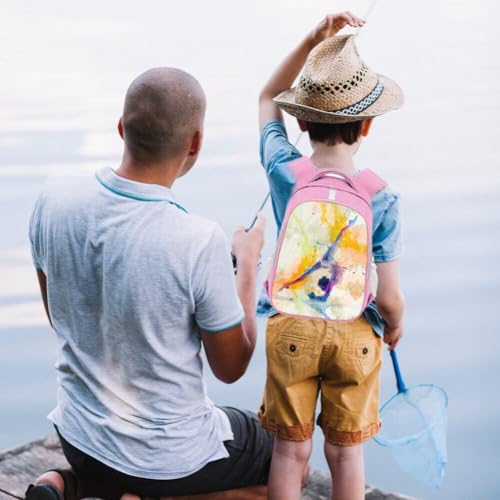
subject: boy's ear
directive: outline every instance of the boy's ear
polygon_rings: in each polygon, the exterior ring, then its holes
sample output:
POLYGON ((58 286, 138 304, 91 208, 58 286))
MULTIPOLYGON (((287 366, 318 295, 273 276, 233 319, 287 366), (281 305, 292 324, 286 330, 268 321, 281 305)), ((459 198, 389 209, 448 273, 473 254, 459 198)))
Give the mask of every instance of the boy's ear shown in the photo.
POLYGON ((368 136, 370 130, 373 122, 373 118, 368 118, 370 119, 365 119, 362 123, 361 131, 361 135, 364 137, 368 136))
POLYGON ((122 118, 123 117, 120 117, 117 127, 119 134, 122 139, 124 139, 123 127, 122 118))
POLYGON ((201 148, 203 138, 203 134, 201 130, 197 130, 193 135, 191 140, 191 144, 188 153, 189 156, 197 156, 201 148))
POLYGON ((307 122, 303 120, 297 118, 297 120, 299 127, 302 132, 306 132, 307 130, 307 122))

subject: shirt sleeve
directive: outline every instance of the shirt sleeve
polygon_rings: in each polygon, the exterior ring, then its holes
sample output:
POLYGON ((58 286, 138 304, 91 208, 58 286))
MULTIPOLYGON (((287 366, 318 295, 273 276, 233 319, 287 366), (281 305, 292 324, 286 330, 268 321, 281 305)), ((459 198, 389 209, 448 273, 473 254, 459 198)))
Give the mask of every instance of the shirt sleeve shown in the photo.
POLYGON ((268 176, 277 168, 301 157, 301 153, 289 142, 287 132, 283 122, 280 120, 271 120, 264 128, 261 135, 260 144, 260 156, 261 162, 268 176))
POLYGON ((241 323, 244 317, 243 309, 237 293, 229 244, 220 226, 216 226, 205 248, 200 254, 194 269, 193 284, 193 289, 195 304, 195 319, 198 326, 205 331, 214 333, 229 329, 241 323))
POLYGON ((41 230, 42 206, 41 194, 36 202, 32 212, 29 225, 29 235, 32 259, 36 269, 40 271, 44 271, 42 250, 43 250, 41 230))
POLYGON ((378 263, 392 261, 400 258, 402 254, 403 249, 402 232, 400 216, 400 208, 399 195, 393 194, 383 214, 380 222, 373 232, 373 253, 374 261, 378 263))
POLYGON ((290 162, 294 161, 302 156, 300 152, 289 142, 286 130, 283 122, 279 120, 273 120, 266 125, 262 132, 260 144, 260 158, 267 175, 269 183, 272 201, 273 209, 278 231, 280 229, 286 210, 287 204, 292 194, 295 183, 295 178, 289 167, 290 162))

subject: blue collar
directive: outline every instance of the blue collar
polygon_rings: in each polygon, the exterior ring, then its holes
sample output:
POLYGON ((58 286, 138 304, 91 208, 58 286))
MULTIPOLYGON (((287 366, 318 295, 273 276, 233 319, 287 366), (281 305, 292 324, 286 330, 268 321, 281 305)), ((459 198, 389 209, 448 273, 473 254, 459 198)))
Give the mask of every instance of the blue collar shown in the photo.
POLYGON ((150 202, 166 202, 174 205, 183 211, 187 213, 187 210, 176 202, 173 192, 169 188, 155 184, 143 183, 129 180, 119 176, 109 167, 104 167, 95 174, 98 182, 106 189, 114 194, 139 201, 150 202))

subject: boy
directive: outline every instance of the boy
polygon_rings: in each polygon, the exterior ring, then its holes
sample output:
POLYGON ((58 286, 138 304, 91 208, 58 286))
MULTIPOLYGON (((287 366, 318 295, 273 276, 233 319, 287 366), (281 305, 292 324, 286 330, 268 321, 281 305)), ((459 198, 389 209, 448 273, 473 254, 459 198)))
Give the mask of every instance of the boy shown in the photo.
MULTIPOLYGON (((332 477, 332 497, 338 500, 364 498, 364 464, 362 442, 377 434, 380 426, 378 411, 378 386, 381 363, 381 337, 394 350, 402 334, 403 297, 399 287, 399 262, 401 243, 398 196, 385 187, 372 200, 373 229, 372 246, 378 275, 377 302, 369 305, 362 316, 350 322, 330 322, 320 319, 297 318, 276 314, 269 318, 267 332, 267 378, 263 404, 259 414, 263 426, 276 434, 268 490, 269 499, 300 499, 301 477, 305 472, 311 451, 316 399, 321 391, 321 412, 317 421, 325 435, 324 451, 332 477)), ((297 118, 301 131, 308 131, 313 151, 310 159, 316 168, 331 168, 356 176, 353 158, 362 137, 368 135, 373 117, 399 107, 403 101, 402 92, 394 82, 373 72, 359 58, 352 36, 335 36, 346 24, 360 29, 365 22, 348 12, 326 17, 279 66, 260 94, 259 113, 261 133, 261 160, 269 179, 276 222, 279 229, 296 181, 289 164, 302 156, 288 141, 280 107, 297 118), (289 89, 305 62, 305 67, 296 88, 289 89)))

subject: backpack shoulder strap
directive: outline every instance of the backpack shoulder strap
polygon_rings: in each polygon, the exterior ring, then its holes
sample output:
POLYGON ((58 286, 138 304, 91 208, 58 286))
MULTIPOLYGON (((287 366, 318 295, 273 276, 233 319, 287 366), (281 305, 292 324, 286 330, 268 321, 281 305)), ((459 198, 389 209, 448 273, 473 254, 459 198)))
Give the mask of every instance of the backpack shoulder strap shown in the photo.
POLYGON ((300 158, 291 162, 288 166, 294 175, 295 179, 295 183, 296 189, 300 184, 300 187, 308 183, 318 172, 318 170, 307 156, 304 156, 300 158))
POLYGON ((357 175, 355 177, 356 182, 360 185, 371 198, 373 198, 375 194, 382 190, 387 184, 387 183, 370 169, 364 169, 357 175))

